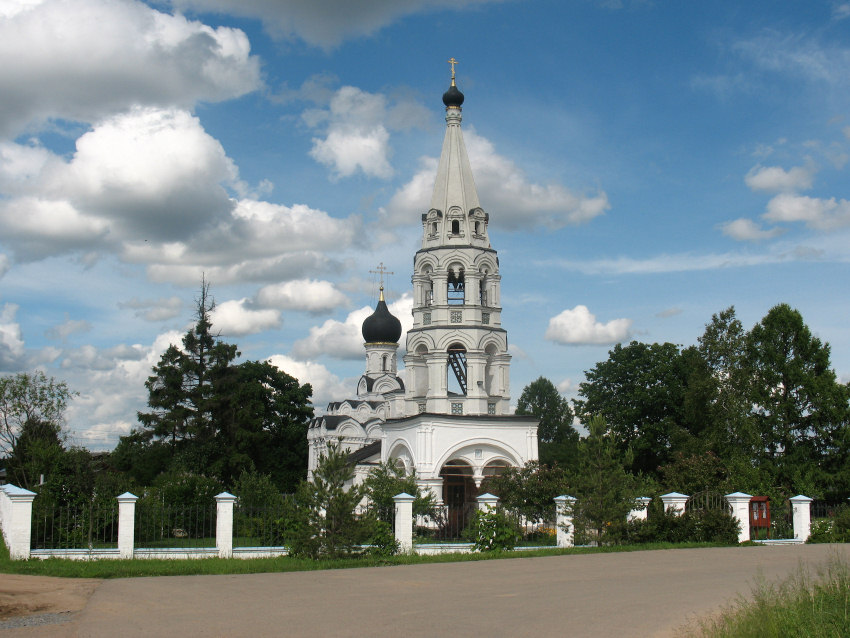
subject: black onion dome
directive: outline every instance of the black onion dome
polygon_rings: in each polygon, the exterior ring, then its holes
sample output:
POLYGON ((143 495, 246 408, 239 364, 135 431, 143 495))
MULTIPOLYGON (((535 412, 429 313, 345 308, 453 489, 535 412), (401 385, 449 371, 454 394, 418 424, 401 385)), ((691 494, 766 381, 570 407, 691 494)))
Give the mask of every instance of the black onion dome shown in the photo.
POLYGON ((464 101, 464 95, 453 82, 449 89, 443 95, 442 100, 446 107, 461 107, 464 101))
POLYGON ((382 295, 373 314, 366 318, 362 325, 362 335, 366 343, 398 343, 402 332, 402 328, 400 320, 390 313, 382 295))

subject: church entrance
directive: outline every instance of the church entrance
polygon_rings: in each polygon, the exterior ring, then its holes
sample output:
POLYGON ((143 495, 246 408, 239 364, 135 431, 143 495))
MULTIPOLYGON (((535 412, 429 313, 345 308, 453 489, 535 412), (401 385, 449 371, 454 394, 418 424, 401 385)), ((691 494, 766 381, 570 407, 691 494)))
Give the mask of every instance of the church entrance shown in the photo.
POLYGON ((473 478, 472 467, 466 462, 458 460, 447 461, 440 472, 440 476, 443 480, 443 499, 445 510, 445 516, 441 535, 445 538, 459 538, 469 519, 477 506, 476 498, 477 492, 473 478))

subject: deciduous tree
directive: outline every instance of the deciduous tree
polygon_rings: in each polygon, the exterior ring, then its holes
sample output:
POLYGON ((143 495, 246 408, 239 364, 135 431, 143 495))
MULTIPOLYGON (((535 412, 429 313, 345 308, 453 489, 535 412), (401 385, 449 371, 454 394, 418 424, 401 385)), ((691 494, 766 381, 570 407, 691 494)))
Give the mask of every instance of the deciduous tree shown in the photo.
POLYGON ((47 376, 39 371, 32 373, 22 373, 0 377, 0 453, 6 457, 10 480, 20 486, 29 489, 37 483, 40 475, 48 473, 52 468, 57 456, 62 450, 64 417, 68 403, 76 393, 70 391, 66 383, 47 376))

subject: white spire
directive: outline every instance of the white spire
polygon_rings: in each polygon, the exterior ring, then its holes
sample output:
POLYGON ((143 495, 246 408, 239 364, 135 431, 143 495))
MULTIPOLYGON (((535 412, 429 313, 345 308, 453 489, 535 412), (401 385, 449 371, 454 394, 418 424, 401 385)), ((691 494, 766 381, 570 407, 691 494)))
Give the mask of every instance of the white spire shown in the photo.
POLYGON ((446 117, 447 127, 436 177, 431 203, 431 207, 445 213, 455 206, 459 207, 464 214, 475 208, 480 208, 479 201, 461 129, 461 106, 446 106, 446 117))

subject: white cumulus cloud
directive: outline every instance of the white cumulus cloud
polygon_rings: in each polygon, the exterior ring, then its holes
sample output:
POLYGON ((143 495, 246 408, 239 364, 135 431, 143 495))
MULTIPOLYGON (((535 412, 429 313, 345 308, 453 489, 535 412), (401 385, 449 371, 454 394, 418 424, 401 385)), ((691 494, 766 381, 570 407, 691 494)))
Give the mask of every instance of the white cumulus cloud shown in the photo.
POLYGON ((6 11, 0 11, 0 59, 7 61, 0 68, 0 135, 14 136, 28 126, 38 125, 50 119, 59 119, 92 122, 136 104, 193 106, 198 100, 217 101, 239 96, 261 87, 259 58, 250 55, 250 42, 243 31, 226 27, 213 28, 180 15, 170 15, 133 0, 47 0, 22 3, 6 0, 6 11))
POLYGON ((443 8, 457 10, 462 8, 500 0, 361 0, 354 2, 347 0, 170 0, 176 8, 192 8, 201 11, 211 11, 258 18, 272 34, 285 38, 297 37, 308 43, 328 49, 340 44, 345 39, 367 36, 407 15, 443 8))
POLYGON ((348 303, 348 299, 332 282, 306 279, 300 279, 266 286, 260 289, 257 295, 257 303, 263 306, 276 308, 284 310, 295 310, 318 314, 333 310, 348 303))
POLYGON ((813 165, 799 166, 786 170, 777 166, 763 166, 759 165, 752 168, 745 177, 745 182, 750 189, 754 191, 781 192, 793 192, 811 188, 815 170, 813 165))
POLYGON ((766 220, 772 222, 803 222, 810 228, 822 231, 827 231, 850 226, 850 200, 831 198, 827 199, 788 194, 780 194, 771 199, 767 206, 767 210, 762 217, 766 220))
POLYGON ((354 389, 353 384, 349 384, 342 381, 322 364, 306 361, 301 361, 285 355, 279 354, 270 357, 268 361, 284 372, 297 379, 301 384, 310 383, 313 389, 312 400, 313 405, 321 409, 330 402, 351 395, 354 389))
POLYGON ((624 318, 612 320, 606 323, 600 323, 585 305, 578 305, 570 310, 564 310, 558 315, 550 319, 545 335, 545 339, 563 344, 611 344, 623 341, 629 338, 632 320, 624 318))
POLYGON ((765 229, 753 221, 747 218, 740 218, 721 225, 722 232, 733 239, 741 241, 759 241, 774 238, 784 233, 784 229, 777 227, 765 229))
POLYGON ((147 391, 144 384, 163 353, 170 345, 180 346, 183 332, 170 331, 157 336, 150 345, 121 345, 103 349, 89 346, 63 351, 61 365, 63 378, 73 390, 79 391, 80 395, 70 402, 67 417, 73 442, 94 449, 112 449, 120 436, 128 433, 132 427, 139 427, 134 417, 137 411, 146 409, 147 391))
POLYGON ((16 320, 16 316, 19 306, 11 303, 5 303, 0 309, 0 370, 14 370, 18 362, 23 358, 25 350, 20 324, 16 320))
MULTIPOLYGON (((329 319, 320 326, 315 326, 310 329, 309 336, 296 342, 293 346, 292 354, 301 359, 313 359, 325 355, 341 359, 359 359, 364 357, 364 342, 361 329, 363 321, 374 312, 374 308, 366 306, 349 313, 344 321, 329 319)), ((408 291, 398 300, 388 305, 390 312, 399 319, 402 325, 402 335, 399 342, 404 344, 406 332, 412 327, 412 296, 408 291)))
POLYGON ((237 336, 257 333, 280 327, 281 323, 280 311, 273 309, 254 309, 248 306, 250 301, 246 298, 238 300, 230 300, 216 305, 211 314, 211 320, 217 331, 226 336, 237 336))
POLYGON ((309 125, 326 127, 325 136, 313 138, 313 145, 310 154, 315 160, 332 169, 335 177, 348 177, 359 171, 368 177, 389 178, 393 172, 389 159, 391 152, 389 144, 389 133, 384 124, 386 117, 386 99, 383 95, 369 93, 352 86, 343 86, 331 98, 328 110, 313 109, 305 112, 302 119, 309 125))

